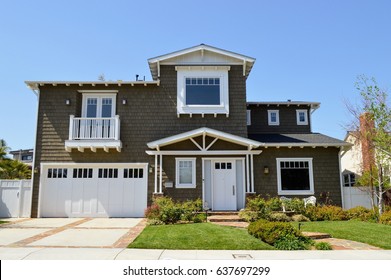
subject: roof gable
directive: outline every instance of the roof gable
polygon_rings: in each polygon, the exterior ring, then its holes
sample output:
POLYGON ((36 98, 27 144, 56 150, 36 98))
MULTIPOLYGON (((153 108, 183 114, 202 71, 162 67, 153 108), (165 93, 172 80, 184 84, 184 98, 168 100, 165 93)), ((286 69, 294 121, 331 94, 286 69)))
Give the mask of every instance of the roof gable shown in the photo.
MULTIPOLYGON (((224 132, 204 127, 198 129, 175 135, 147 143, 147 146, 151 149, 158 149, 163 146, 169 145, 190 139, 190 140, 196 137, 205 135, 236 144, 250 147, 251 149, 259 147, 260 143, 257 141, 238 136, 224 132)), ((204 148, 208 149, 205 146, 204 148)))
POLYGON ((248 76, 255 61, 254 58, 203 44, 200 45, 152 58, 148 60, 152 76, 154 80, 158 79, 160 75, 160 65, 243 65, 243 75, 247 77, 248 76))

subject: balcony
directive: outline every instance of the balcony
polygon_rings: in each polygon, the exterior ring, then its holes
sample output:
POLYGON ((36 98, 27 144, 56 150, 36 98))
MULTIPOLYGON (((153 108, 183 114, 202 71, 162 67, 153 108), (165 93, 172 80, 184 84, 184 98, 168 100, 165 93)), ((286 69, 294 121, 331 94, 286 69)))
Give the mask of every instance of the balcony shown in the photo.
POLYGON ((111 149, 116 149, 119 153, 121 150, 122 144, 120 140, 120 120, 118 115, 111 118, 77 118, 72 115, 70 116, 69 139, 65 141, 65 147, 66 151, 71 152, 73 148, 83 153, 85 149, 90 149, 94 152, 100 148, 107 152, 111 149))

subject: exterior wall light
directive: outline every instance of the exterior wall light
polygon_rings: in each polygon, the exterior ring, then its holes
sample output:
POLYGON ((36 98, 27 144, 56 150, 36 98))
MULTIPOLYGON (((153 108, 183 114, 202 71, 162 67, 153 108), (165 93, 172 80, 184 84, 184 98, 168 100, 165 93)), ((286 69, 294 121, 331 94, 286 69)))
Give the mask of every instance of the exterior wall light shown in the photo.
POLYGON ((269 167, 268 166, 264 166, 264 174, 269 174, 269 167))
POLYGON ((123 105, 126 105, 127 104, 127 100, 125 99, 123 99, 122 102, 123 105))
POLYGON ((71 100, 70 99, 66 99, 65 102, 65 103, 68 107, 71 103, 71 100))

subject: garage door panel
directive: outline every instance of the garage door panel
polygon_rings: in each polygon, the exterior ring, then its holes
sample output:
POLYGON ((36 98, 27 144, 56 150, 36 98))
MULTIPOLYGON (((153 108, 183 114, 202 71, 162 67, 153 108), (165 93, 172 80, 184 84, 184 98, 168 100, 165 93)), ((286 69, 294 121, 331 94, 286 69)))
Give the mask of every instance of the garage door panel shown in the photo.
POLYGON ((107 215, 109 207, 109 181, 107 180, 98 180, 97 183, 98 187, 97 198, 98 196, 97 203, 97 213, 100 215, 107 215))
POLYGON ((43 175, 41 188, 42 193, 41 200, 41 217, 140 217, 144 216, 144 211, 147 206, 147 180, 146 176, 147 164, 140 165, 124 164, 105 164, 105 167, 91 167, 84 164, 80 166, 71 165, 73 167, 56 165, 56 167, 46 166, 43 170, 43 175))

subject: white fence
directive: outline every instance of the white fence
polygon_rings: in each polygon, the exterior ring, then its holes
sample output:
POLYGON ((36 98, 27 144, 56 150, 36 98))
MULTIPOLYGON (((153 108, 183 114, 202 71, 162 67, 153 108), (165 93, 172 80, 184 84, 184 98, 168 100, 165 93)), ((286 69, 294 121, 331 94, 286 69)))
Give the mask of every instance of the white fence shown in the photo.
POLYGON ((31 206, 32 184, 31 180, 0 180, 0 217, 4 218, 17 217, 30 217, 31 211, 31 206))
MULTIPOLYGON (((353 208, 357 206, 362 206, 370 209, 372 206, 371 197, 372 195, 369 187, 343 187, 344 208, 347 209, 353 208)), ((376 200, 374 200, 374 203, 376 203, 376 200)))

